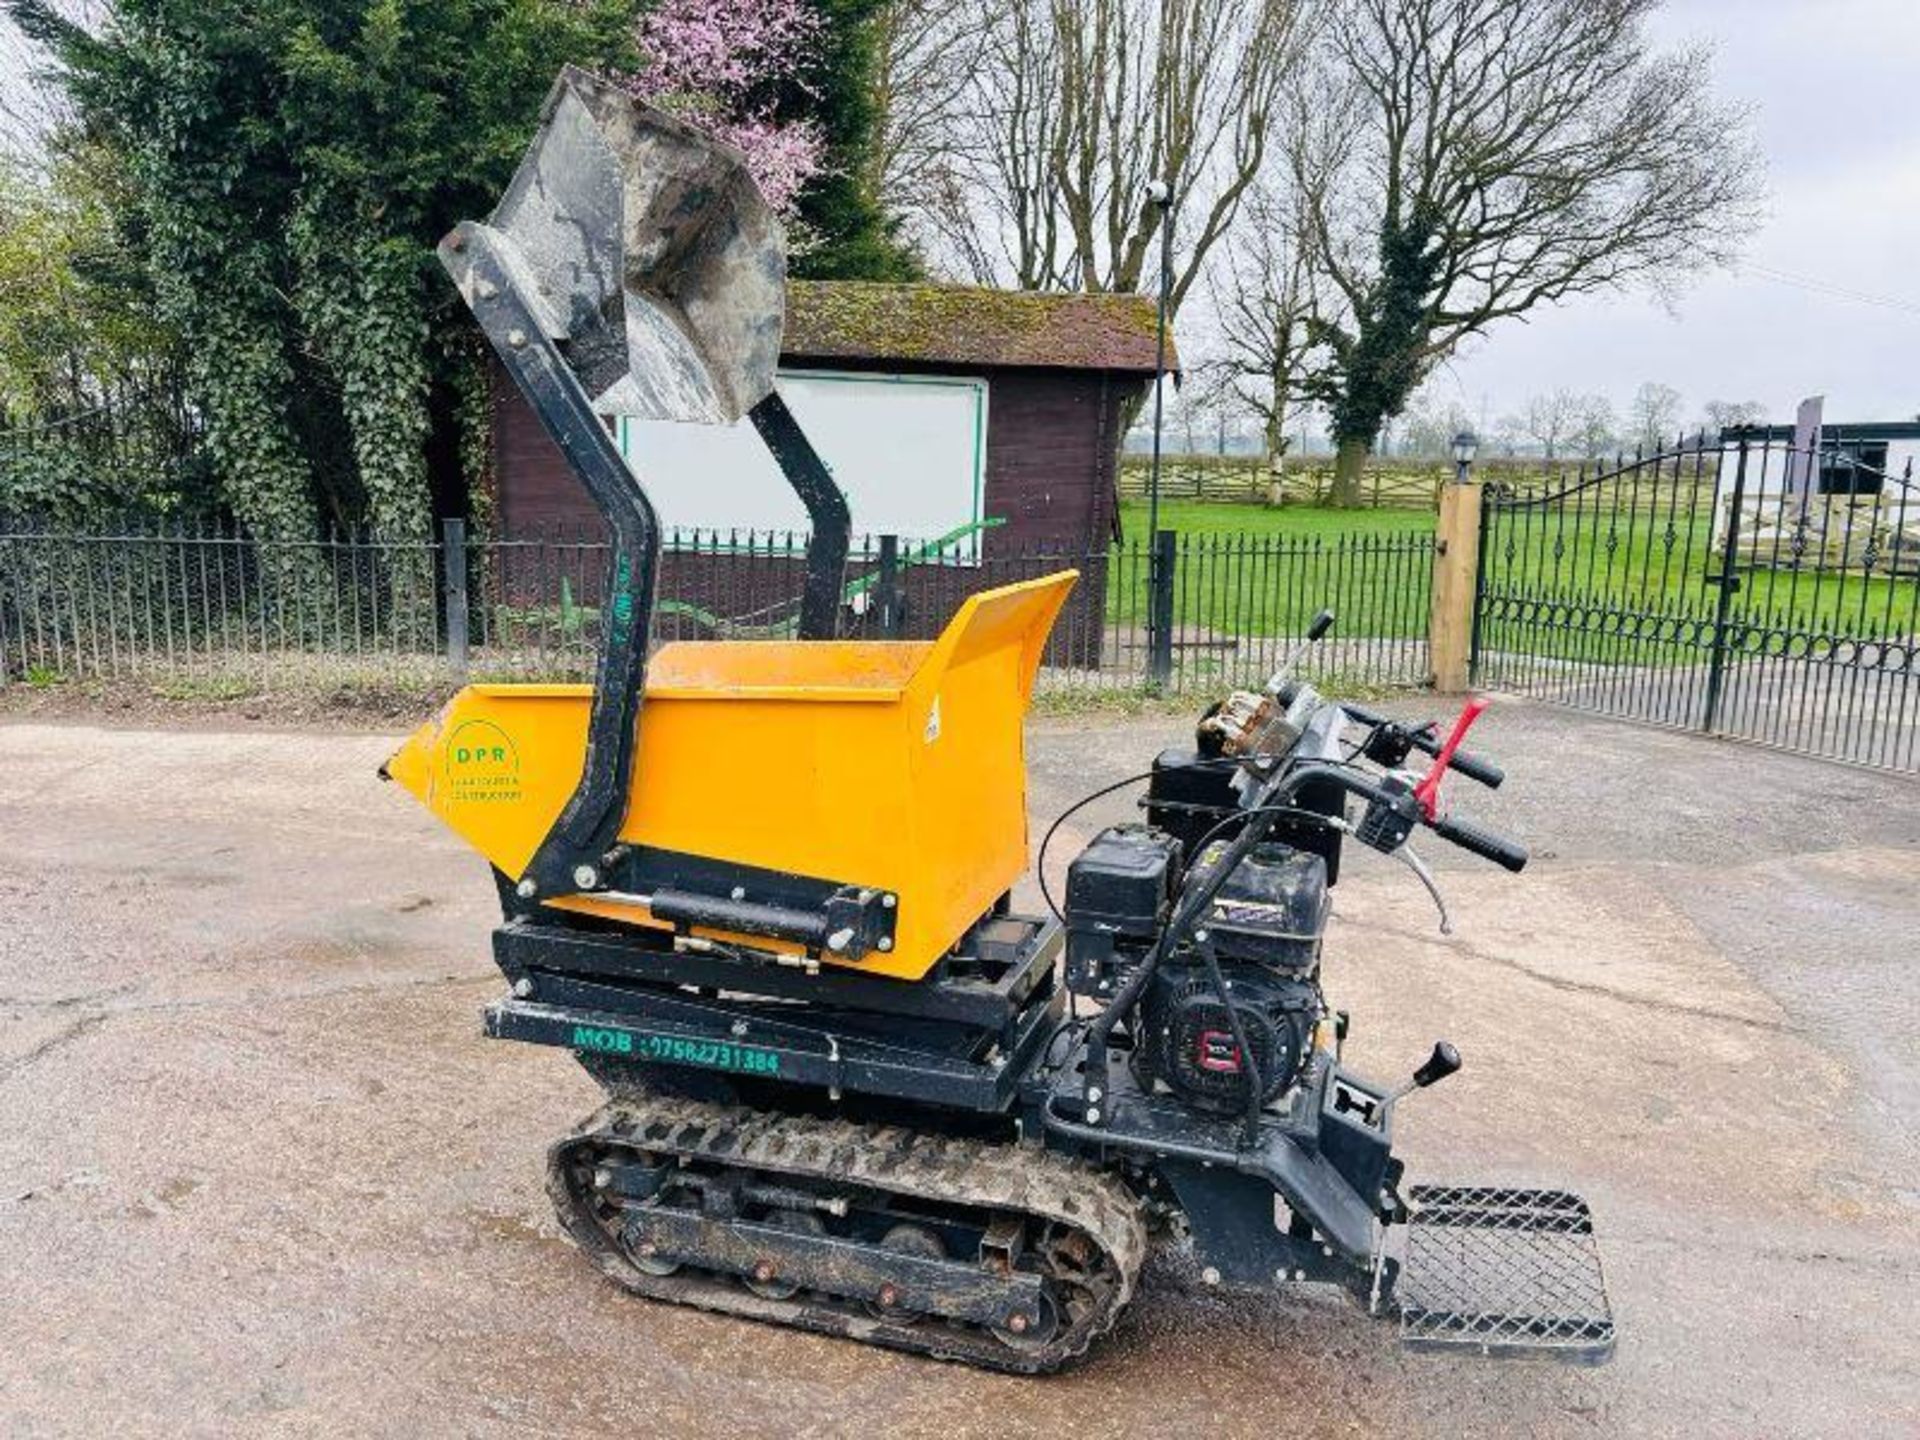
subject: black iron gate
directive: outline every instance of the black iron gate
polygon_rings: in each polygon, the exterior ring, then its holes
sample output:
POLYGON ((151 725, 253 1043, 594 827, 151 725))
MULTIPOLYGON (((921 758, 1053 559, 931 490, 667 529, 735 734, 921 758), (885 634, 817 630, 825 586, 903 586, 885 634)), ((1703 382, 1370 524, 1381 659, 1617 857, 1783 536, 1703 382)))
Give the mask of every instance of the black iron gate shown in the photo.
POLYGON ((1534 482, 1485 488, 1473 642, 1475 682, 1628 718, 1703 730, 1877 767, 1920 770, 1920 489, 1909 462, 1894 474, 1878 449, 1834 431, 1806 449, 1760 429, 1680 445, 1661 454, 1534 482))

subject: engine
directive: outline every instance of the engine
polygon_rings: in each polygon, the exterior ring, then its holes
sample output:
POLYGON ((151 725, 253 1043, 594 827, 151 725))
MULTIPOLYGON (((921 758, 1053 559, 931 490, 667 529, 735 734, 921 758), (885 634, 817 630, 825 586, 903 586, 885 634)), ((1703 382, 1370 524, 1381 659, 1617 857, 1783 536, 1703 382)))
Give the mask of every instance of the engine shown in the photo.
MULTIPOLYGON (((1271 842, 1257 847, 1222 885, 1192 941, 1163 959, 1143 995, 1133 1058, 1136 1076, 1146 1087, 1162 1086, 1198 1110, 1236 1114, 1245 1106, 1246 1062, 1233 1031, 1236 1017, 1258 1069, 1262 1104, 1276 1100, 1296 1081, 1310 1049, 1313 1030, 1326 1010, 1319 983, 1320 948, 1329 906, 1326 862, 1322 855, 1271 842), (1206 965, 1210 954, 1231 997, 1232 1017, 1206 965)), ((1165 923, 1182 876, 1180 841, 1154 827, 1117 826, 1098 835, 1068 870, 1068 985, 1079 994, 1109 996, 1145 958, 1165 923)), ((1229 842, 1215 839, 1191 865, 1195 876, 1221 862, 1229 842)))

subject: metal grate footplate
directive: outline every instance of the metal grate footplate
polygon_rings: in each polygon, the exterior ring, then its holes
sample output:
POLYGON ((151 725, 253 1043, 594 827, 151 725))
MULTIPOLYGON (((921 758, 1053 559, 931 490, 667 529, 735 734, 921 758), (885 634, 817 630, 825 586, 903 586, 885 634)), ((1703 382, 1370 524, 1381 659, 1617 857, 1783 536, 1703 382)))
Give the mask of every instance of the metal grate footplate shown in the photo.
POLYGON ((1588 1208, 1582 1197, 1565 1191, 1490 1187, 1416 1186, 1408 1194, 1412 1216, 1407 1225, 1402 1266, 1395 1289, 1403 1344, 1416 1349, 1470 1349, 1490 1355, 1546 1357, 1587 1364, 1601 1364, 1613 1355, 1615 1332, 1588 1208))

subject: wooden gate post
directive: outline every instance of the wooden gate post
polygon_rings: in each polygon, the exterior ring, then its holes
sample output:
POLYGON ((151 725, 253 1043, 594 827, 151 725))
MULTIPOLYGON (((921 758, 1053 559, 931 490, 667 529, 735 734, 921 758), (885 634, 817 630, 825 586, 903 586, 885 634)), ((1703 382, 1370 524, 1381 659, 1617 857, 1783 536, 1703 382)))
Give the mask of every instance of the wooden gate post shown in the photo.
POLYGON ((1476 478, 1462 483, 1448 483, 1442 488, 1436 525, 1429 636, 1432 687, 1441 694, 1461 693, 1469 689, 1471 648, 1482 513, 1482 486, 1476 478))

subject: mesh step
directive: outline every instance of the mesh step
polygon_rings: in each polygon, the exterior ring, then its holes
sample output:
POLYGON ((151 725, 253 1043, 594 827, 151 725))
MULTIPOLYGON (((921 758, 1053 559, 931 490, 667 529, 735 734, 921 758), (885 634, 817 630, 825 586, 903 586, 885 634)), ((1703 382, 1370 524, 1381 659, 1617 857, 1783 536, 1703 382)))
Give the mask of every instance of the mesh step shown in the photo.
POLYGON ((1615 1331, 1588 1208, 1582 1197, 1565 1191, 1484 1187, 1416 1186, 1408 1193, 1412 1218, 1407 1225, 1401 1271, 1394 1289, 1400 1313, 1402 1343, 1413 1349, 1450 1350, 1466 1347, 1488 1355, 1555 1358, 1575 1363, 1600 1364, 1612 1357, 1615 1331))

